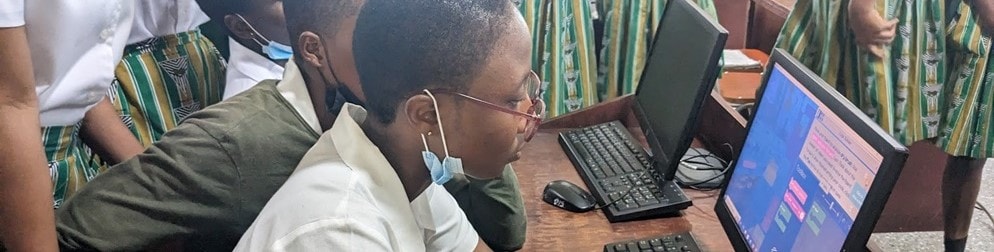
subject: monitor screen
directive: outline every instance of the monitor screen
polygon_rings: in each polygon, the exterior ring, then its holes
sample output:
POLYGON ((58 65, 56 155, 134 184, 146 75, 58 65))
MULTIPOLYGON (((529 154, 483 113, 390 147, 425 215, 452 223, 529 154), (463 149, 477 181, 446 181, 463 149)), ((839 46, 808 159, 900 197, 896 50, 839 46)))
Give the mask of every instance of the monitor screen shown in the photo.
POLYGON ((696 5, 686 0, 670 1, 659 24, 658 31, 639 84, 636 98, 642 126, 657 163, 665 167, 657 167, 667 179, 671 178, 678 162, 671 162, 684 154, 696 133, 697 113, 703 105, 704 100, 713 88, 718 74, 719 59, 727 37, 727 32, 696 5))
POLYGON ((774 64, 768 74, 766 86, 752 121, 741 153, 725 190, 722 200, 747 247, 754 251, 838 251, 842 248, 882 164, 885 158, 843 120, 818 99, 779 64, 774 64))

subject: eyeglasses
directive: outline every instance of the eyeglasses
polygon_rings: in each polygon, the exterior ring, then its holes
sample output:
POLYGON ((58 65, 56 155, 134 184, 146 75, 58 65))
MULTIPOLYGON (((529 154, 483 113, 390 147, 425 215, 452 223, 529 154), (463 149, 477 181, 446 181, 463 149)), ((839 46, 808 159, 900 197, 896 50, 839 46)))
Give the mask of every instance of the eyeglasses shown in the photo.
POLYGON ((536 133, 539 125, 545 113, 545 104, 542 99, 543 91, 541 88, 541 81, 535 72, 531 72, 526 84, 526 88, 528 91, 531 104, 529 108, 524 112, 511 109, 468 95, 458 92, 446 89, 436 89, 428 90, 434 93, 445 94, 451 94, 474 102, 495 110, 517 116, 524 117, 526 121, 524 136, 526 142, 531 140, 536 133))

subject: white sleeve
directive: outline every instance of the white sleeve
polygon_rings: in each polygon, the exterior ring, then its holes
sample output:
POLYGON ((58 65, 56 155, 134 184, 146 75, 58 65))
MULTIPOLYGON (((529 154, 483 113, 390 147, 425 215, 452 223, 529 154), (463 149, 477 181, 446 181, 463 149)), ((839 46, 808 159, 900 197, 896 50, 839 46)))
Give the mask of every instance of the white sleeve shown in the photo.
POLYGON ((14 27, 21 26, 25 24, 25 15, 24 11, 25 0, 0 0, 0 28, 9 27, 14 27))
POLYGON ((385 230, 379 230, 373 227, 349 218, 337 218, 317 221, 304 225, 298 228, 274 242, 270 248, 261 251, 383 251, 391 251, 389 238, 384 234, 385 230))
POLYGON ((456 201, 446 189, 433 183, 426 191, 430 191, 430 210, 431 216, 418 216, 420 225, 425 229, 425 239, 426 251, 457 251, 462 252, 474 250, 480 240, 479 236, 456 201))

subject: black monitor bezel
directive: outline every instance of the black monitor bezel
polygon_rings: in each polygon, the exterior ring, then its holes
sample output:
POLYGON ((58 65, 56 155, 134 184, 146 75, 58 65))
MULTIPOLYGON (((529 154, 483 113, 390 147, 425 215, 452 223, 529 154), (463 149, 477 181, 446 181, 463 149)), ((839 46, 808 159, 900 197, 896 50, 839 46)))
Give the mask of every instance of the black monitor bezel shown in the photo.
MULTIPOLYGON (((864 202, 874 202, 880 204, 863 204, 843 245, 841 251, 864 251, 866 244, 903 167, 908 154, 907 148, 893 138, 837 91, 785 51, 775 48, 764 73, 762 84, 758 91, 755 111, 759 111, 762 101, 762 96, 771 72, 778 65, 795 78, 830 110, 839 116, 842 120, 881 154, 883 160, 871 187, 868 191, 864 202)), ((725 190, 722 190, 715 202, 715 212, 731 243, 736 251, 750 251, 749 246, 740 232, 725 202, 725 190)), ((750 119, 746 129, 747 133, 751 128, 753 121, 750 119)), ((726 176, 732 178, 734 172, 733 168, 726 176)), ((731 179, 724 182, 723 188, 726 188, 731 179)))
POLYGON ((640 104, 639 99, 659 99, 659 97, 649 97, 641 98, 646 95, 642 93, 642 82, 644 81, 651 63, 647 60, 652 58, 651 54, 656 53, 655 42, 664 39, 658 29, 648 54, 646 56, 647 61, 640 78, 640 84, 636 90, 635 97, 632 107, 641 129, 652 152, 653 168, 663 177, 655 179, 673 180, 678 163, 671 160, 678 160, 690 147, 699 124, 699 115, 704 103, 704 99, 708 98, 716 83, 719 70, 719 61, 722 55, 729 32, 696 4, 687 0, 670 0, 664 10, 663 17, 658 25, 662 26, 667 12, 674 10, 693 10, 698 22, 705 23, 709 33, 717 36, 716 43, 712 49, 709 60, 709 64, 705 70, 705 75, 694 101, 696 105, 691 111, 689 120, 682 131, 677 147, 673 153, 665 153, 654 132, 646 114, 640 104))

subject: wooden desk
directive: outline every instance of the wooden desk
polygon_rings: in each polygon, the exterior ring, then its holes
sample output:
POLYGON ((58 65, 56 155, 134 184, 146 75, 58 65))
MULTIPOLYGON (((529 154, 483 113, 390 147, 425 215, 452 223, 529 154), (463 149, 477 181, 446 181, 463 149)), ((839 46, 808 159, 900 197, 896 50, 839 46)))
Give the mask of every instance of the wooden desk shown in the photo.
POLYGON ((525 201, 528 221, 527 240, 522 251, 600 251, 604 245, 609 243, 688 231, 692 232, 706 251, 730 251, 731 247, 713 211, 717 192, 701 192, 686 190, 687 196, 693 199, 694 206, 683 211, 683 216, 669 217, 610 224, 600 209, 584 213, 574 213, 559 209, 542 201, 541 197, 545 184, 555 180, 566 180, 586 188, 584 183, 558 143, 558 129, 541 130, 524 150, 521 160, 513 164, 518 175, 522 195, 525 201))
POLYGON ((744 71, 737 71, 731 70, 724 72, 719 82, 718 88, 721 95, 728 102, 741 104, 754 102, 756 99, 756 91, 760 86, 762 79, 762 73, 770 57, 765 53, 755 49, 743 49, 743 53, 750 58, 759 61, 763 67, 755 69, 751 69, 744 71))
MULTIPOLYGON (((687 196, 693 200, 694 206, 682 211, 682 215, 644 220, 615 223, 609 223, 602 211, 598 210, 584 213, 574 213, 559 209, 542 201, 541 196, 545 185, 554 180, 566 180, 587 188, 578 173, 558 143, 558 132, 564 129, 581 127, 620 119, 628 127, 638 125, 630 109, 633 96, 624 96, 583 110, 562 116, 544 123, 539 132, 524 149, 520 160, 513 164, 517 173, 523 197, 525 201, 528 221, 527 240, 522 251, 599 251, 609 243, 691 231, 702 247, 707 251, 732 251, 731 245, 726 236, 714 213, 714 208, 717 192, 702 192, 685 190, 687 196)), ((638 138, 642 138, 640 131, 629 129, 638 138)), ((708 100, 720 99, 716 93, 712 93, 708 100)))

